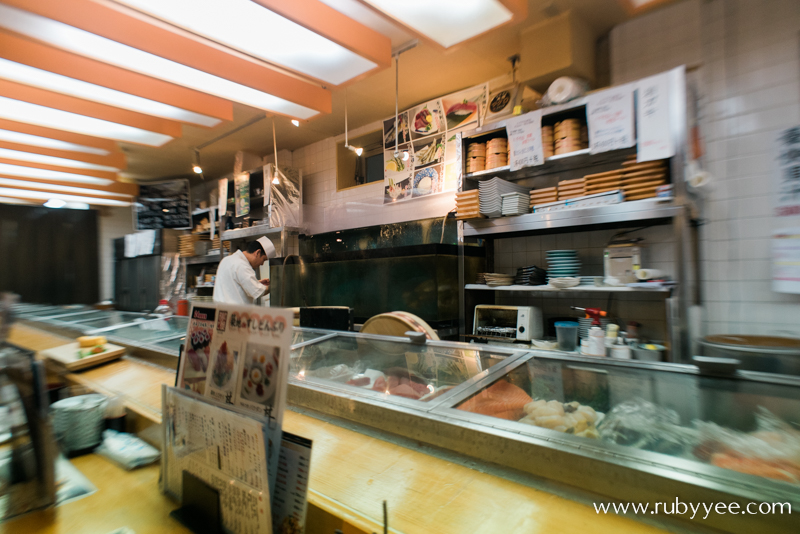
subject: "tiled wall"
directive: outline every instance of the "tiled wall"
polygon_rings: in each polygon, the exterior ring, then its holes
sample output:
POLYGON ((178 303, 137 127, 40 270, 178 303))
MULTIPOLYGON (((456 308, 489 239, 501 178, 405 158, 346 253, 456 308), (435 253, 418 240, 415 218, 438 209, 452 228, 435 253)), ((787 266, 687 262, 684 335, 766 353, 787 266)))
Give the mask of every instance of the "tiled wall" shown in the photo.
POLYGON ((708 151, 704 163, 716 180, 706 198, 703 216, 708 222, 701 229, 702 278, 705 318, 705 333, 800 334, 800 296, 776 293, 771 291, 770 236, 773 229, 800 225, 800 218, 773 218, 775 155, 771 144, 779 130, 800 124, 800 0, 688 0, 616 27, 611 34, 612 80, 616 85, 683 64, 698 67, 700 128, 708 151))
MULTIPOLYGON (((666 307, 664 301, 666 294, 630 293, 581 293, 577 295, 560 293, 538 293, 534 295, 526 293, 497 291, 496 304, 534 306, 541 308, 544 318, 563 317, 579 317, 582 313, 571 310, 570 305, 583 308, 596 307, 610 312, 619 324, 625 326, 629 320, 642 324, 641 334, 644 339, 663 341, 666 337, 666 307)), ((627 229, 616 229, 501 239, 495 241, 495 272, 514 274, 519 267, 534 265, 547 269, 546 252, 550 250, 576 249, 581 263, 581 276, 603 276, 603 250, 612 236, 627 229)), ((672 276, 675 274, 674 243, 671 226, 657 226, 630 233, 627 237, 644 237, 643 264, 646 268, 659 269, 672 276)))
MULTIPOLYGON (((383 206, 383 182, 372 183, 340 191, 336 191, 336 144, 344 139, 342 135, 334 138, 328 138, 294 151, 292 155, 292 166, 303 170, 304 224, 309 234, 323 233, 332 231, 443 216, 455 207, 454 193, 443 193, 422 199, 383 206)), ((351 138, 383 128, 380 121, 348 132, 351 138)))
POLYGON ((114 265, 113 240, 135 231, 133 227, 132 207, 120 207, 118 208, 102 208, 98 210, 99 267, 100 275, 100 300, 114 299, 114 265))

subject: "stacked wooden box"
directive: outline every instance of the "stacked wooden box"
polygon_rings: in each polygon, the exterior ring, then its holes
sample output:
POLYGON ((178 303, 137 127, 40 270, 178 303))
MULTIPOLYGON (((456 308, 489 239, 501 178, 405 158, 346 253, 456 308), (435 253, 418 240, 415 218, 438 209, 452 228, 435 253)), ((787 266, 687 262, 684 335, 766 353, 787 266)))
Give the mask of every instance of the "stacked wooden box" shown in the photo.
POLYGON ((531 190, 530 195, 530 205, 533 209, 535 206, 558 201, 558 187, 551 187, 547 188, 531 190))
POLYGON ((495 138, 486 142, 486 170, 507 166, 508 164, 508 142, 506 138, 495 138))
POLYGON ((623 189, 625 196, 625 200, 637 200, 655 197, 657 188, 667 182, 667 163, 663 160, 649 162, 637 163, 634 158, 623 163, 622 168, 610 171, 585 176, 586 184, 586 194, 594 194, 623 189))
POLYGON ((552 157, 554 154, 554 126, 543 126, 541 130, 542 143, 543 151, 543 157, 546 159, 552 157))
POLYGON ((480 213, 479 198, 479 189, 456 193, 456 202, 457 218, 460 219, 476 218, 483 217, 480 213))
POLYGON ((554 129, 554 151, 555 155, 565 154, 582 149, 581 138, 581 122, 577 119, 565 119, 556 123, 554 129))
POLYGON ((565 180, 558 183, 558 200, 564 200, 585 196, 585 178, 577 178, 579 179, 565 180))
POLYGON ((472 143, 468 145, 467 152, 467 157, 466 172, 471 173, 486 170, 486 143, 472 143))
POLYGON ((197 234, 191 233, 184 235, 178 236, 179 244, 179 251, 180 257, 190 257, 195 256, 194 243, 201 240, 203 237, 197 234))

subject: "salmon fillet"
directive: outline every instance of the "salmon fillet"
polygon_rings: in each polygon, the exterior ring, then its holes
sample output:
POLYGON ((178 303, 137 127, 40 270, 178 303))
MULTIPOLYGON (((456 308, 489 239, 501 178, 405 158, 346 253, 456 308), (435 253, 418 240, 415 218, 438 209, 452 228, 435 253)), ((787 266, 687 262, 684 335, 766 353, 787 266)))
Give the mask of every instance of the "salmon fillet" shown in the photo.
POLYGON ((458 406, 459 410, 486 415, 509 420, 517 421, 526 415, 522 407, 534 400, 520 388, 504 380, 500 380, 458 406))

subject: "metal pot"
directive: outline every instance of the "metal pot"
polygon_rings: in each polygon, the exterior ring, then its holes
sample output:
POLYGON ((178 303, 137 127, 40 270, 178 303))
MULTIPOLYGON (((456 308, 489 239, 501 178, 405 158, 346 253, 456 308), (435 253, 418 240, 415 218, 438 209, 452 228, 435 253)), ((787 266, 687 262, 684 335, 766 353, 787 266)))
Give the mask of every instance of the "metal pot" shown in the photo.
POLYGON ((700 343, 706 356, 738 359, 741 363, 740 369, 781 374, 800 375, 800 339, 796 338, 769 336, 737 335, 712 335, 704 338, 700 343))

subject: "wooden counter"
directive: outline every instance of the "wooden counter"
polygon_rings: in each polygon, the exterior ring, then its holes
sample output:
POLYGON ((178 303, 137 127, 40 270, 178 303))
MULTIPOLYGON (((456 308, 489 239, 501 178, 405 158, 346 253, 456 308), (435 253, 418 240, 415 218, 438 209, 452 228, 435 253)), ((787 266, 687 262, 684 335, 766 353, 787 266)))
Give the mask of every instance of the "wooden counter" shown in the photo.
MULTIPOLYGON (((292 411, 286 411, 284 429, 313 440, 307 534, 333 534, 334 528, 341 528, 345 534, 381 532, 382 500, 388 500, 391 531, 401 533, 483 534, 580 532, 657 533, 666 531, 622 516, 596 514, 593 507, 484 472, 469 467, 292 411)), ((126 473, 100 458, 91 456, 75 460, 74 464, 100 489, 95 495, 58 508, 54 524, 47 526, 39 513, 16 523, 34 530, 8 530, 0 532, 104 533, 127 525, 140 534, 151 532, 184 532, 166 513, 177 506, 158 492, 156 466, 126 473), (118 524, 111 524, 109 517, 118 519, 118 524), (130 485, 130 492, 120 488, 130 485)), ((160 384, 174 382, 175 373, 130 359, 107 364, 69 377, 91 388, 108 393, 125 393, 141 415, 149 414, 160 421, 160 384)), ((29 331, 30 327, 15 326, 11 340, 34 350, 47 348, 39 345, 40 337, 29 331), (32 343, 26 344, 19 341, 23 336, 32 343)))

